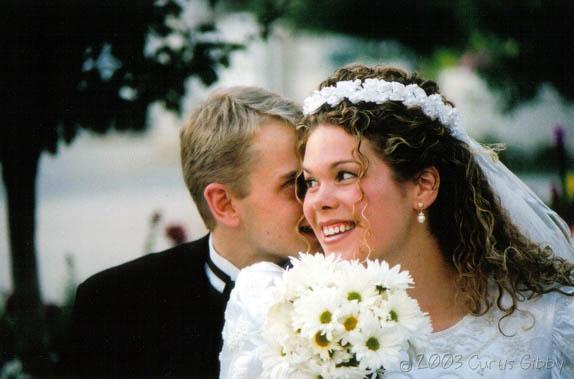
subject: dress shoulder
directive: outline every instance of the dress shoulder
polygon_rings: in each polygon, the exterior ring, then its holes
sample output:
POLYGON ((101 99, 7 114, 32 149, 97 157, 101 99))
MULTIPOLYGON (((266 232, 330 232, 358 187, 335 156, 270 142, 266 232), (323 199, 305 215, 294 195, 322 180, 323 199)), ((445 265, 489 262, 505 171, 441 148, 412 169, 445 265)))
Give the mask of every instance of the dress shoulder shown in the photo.
POLYGON ((569 296, 557 294, 555 309, 554 320, 552 330, 553 360, 556 364, 552 369, 552 378, 557 378, 574 377, 574 296, 569 296))
POLYGON ((270 288, 276 279, 281 277, 284 271, 281 267, 269 262, 260 262, 242 269, 239 273, 225 311, 225 324, 223 330, 223 348, 220 354, 220 361, 221 367, 220 378, 231 379, 250 379, 259 377, 262 371, 261 362, 257 353, 257 349, 260 344, 260 328, 262 327, 267 310, 272 299, 270 288))
POLYGON ((271 295, 269 289, 278 277, 279 279, 284 271, 279 265, 268 262, 260 262, 245 268, 240 271, 236 280, 235 287, 230 296, 230 301, 242 303, 244 308, 255 321, 261 322, 264 315, 263 311, 266 303, 270 300, 271 295))

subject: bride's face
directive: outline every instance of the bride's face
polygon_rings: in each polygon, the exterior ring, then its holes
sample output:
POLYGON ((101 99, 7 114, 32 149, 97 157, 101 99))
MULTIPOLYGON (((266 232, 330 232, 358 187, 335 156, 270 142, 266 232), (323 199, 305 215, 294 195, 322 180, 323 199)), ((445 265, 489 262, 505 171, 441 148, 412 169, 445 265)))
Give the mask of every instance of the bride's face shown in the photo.
POLYGON ((339 253, 346 259, 358 258, 363 260, 370 253, 369 258, 373 259, 380 258, 390 260, 395 260, 407 241, 416 219, 416 213, 413 209, 413 183, 398 183, 393 177, 390 166, 378 157, 370 143, 364 138, 360 150, 368 160, 368 167, 363 177, 359 180, 359 174, 362 166, 353 155, 353 151, 356 147, 356 139, 339 127, 321 124, 314 129, 308 139, 304 155, 303 166, 307 189, 303 205, 304 213, 319 240, 326 254, 339 253))

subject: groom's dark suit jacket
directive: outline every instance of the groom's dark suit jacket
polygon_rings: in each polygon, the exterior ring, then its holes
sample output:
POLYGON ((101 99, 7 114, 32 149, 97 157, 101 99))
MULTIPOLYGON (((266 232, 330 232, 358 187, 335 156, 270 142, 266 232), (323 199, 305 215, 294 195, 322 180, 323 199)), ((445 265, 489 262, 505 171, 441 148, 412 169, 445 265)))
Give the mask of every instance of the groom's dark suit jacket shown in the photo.
POLYGON ((204 269, 209 252, 208 237, 182 245, 160 253, 151 254, 94 275, 78 287, 73 314, 71 361, 74 376, 109 377, 187 377, 204 378, 217 377, 219 369, 218 356, 222 344, 221 337, 225 299, 210 284, 204 269))

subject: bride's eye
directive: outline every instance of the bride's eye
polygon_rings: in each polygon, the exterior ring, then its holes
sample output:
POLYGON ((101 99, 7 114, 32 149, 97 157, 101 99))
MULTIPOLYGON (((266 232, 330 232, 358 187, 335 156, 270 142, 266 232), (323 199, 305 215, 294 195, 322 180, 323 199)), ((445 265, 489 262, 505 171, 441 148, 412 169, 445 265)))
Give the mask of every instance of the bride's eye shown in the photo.
POLYGON ((336 179, 339 181, 345 181, 356 178, 357 176, 357 175, 351 172, 347 171, 339 171, 336 176, 336 179))
POLYGON ((309 177, 311 178, 305 178, 304 182, 305 184, 305 188, 309 189, 310 188, 316 187, 318 184, 317 180, 314 180, 316 179, 309 177))

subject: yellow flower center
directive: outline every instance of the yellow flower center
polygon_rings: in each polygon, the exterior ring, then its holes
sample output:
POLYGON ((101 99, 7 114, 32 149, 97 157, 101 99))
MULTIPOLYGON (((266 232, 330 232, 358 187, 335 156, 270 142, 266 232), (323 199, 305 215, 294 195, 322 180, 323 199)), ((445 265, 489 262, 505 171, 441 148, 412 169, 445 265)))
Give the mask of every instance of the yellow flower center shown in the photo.
POLYGON ((346 331, 350 331, 355 329, 358 322, 358 320, 353 316, 348 316, 344 321, 344 323, 343 323, 346 330, 346 331))
POLYGON ((349 301, 356 300, 358 300, 358 302, 361 302, 362 298, 360 294, 361 293, 359 293, 355 291, 351 291, 353 292, 349 292, 347 298, 349 301))
POLYGON ((323 324, 327 324, 331 322, 332 318, 332 314, 328 311, 327 310, 322 313, 321 314, 319 318, 321 323, 323 324))
POLYGON ((370 337, 366 342, 365 344, 368 349, 373 351, 377 351, 380 347, 380 344, 378 340, 374 337, 370 337))
POLYGON ((327 335, 320 333, 322 332, 317 332, 315 335, 314 340, 317 345, 321 347, 326 347, 329 345, 329 341, 326 336, 327 335))
POLYGON ((397 320, 398 322, 398 315, 396 311, 392 310, 389 313, 389 319, 396 322, 397 320))

